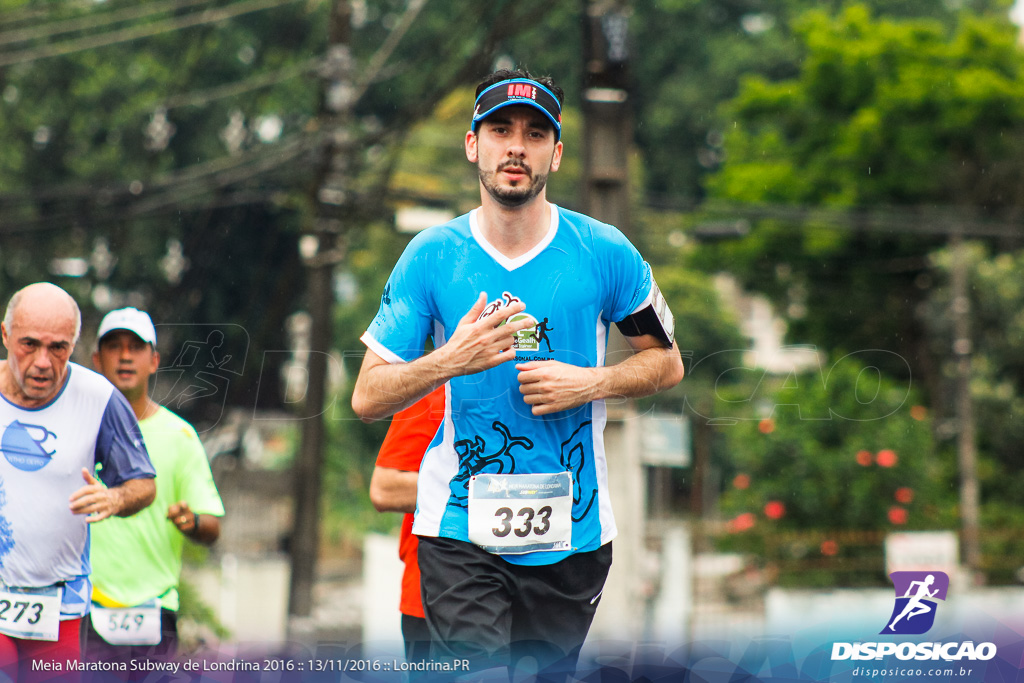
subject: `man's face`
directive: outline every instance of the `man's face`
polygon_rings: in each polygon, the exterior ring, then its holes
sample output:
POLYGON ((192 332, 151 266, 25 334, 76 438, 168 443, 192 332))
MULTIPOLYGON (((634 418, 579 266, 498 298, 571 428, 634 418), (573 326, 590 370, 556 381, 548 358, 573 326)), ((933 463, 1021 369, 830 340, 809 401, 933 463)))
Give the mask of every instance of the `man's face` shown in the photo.
POLYGON ((157 370, 159 363, 159 355, 152 346, 132 332, 125 330, 114 330, 100 339, 98 351, 93 353, 93 364, 96 370, 102 374, 131 401, 147 395, 149 377, 157 370))
POLYGON ((63 386, 67 375, 67 365, 74 347, 75 337, 75 319, 63 311, 24 304, 19 306, 12 316, 10 328, 2 324, 2 341, 8 352, 7 364, 15 383, 13 401, 26 407, 34 407, 45 403, 54 397, 63 386))
POLYGON ((555 141, 555 129, 544 115, 531 106, 508 106, 481 121, 476 134, 469 132, 466 138, 466 153, 469 160, 477 164, 481 185, 491 197, 501 205, 511 208, 526 204, 544 191, 548 175, 559 167, 563 143, 555 141))

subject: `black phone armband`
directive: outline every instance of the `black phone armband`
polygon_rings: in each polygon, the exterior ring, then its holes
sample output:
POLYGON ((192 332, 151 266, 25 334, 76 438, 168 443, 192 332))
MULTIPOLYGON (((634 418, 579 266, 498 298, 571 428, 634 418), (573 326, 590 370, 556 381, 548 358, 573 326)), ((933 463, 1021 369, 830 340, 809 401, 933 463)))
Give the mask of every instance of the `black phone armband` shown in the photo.
POLYGON ((658 339, 664 346, 671 347, 674 342, 674 317, 665 299, 652 276, 650 303, 617 323, 618 329, 624 336, 631 337, 646 335, 651 335, 658 339))

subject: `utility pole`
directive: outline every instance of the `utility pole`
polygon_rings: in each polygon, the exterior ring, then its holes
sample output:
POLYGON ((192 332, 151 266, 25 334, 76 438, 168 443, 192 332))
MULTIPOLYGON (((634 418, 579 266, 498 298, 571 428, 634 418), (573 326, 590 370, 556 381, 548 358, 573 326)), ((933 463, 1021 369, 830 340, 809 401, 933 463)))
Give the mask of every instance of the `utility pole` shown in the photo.
POLYGON ((289 600, 289 638, 306 641, 313 635, 312 600, 319 547, 321 483, 324 457, 324 407, 327 386, 328 360, 332 340, 333 280, 334 267, 344 258, 343 233, 345 229, 344 216, 350 182, 348 126, 354 90, 352 83, 353 67, 350 49, 350 8, 347 0, 334 0, 331 10, 327 54, 320 76, 323 81, 318 121, 323 141, 320 161, 311 193, 312 223, 301 239, 300 246, 307 270, 307 303, 312 321, 307 390, 302 414, 301 443, 294 467, 294 527, 291 542, 291 576, 289 600))
POLYGON ((954 228, 950 238, 951 260, 951 314, 953 326, 953 338, 952 351, 956 360, 955 411, 957 419, 957 448, 960 479, 961 555, 965 567, 975 575, 981 568, 979 495, 979 487, 976 469, 976 450, 975 425, 970 385, 972 370, 972 343, 970 337, 970 319, 971 309, 968 288, 968 255, 962 232, 954 228))
POLYGON ((633 137, 628 97, 628 8, 626 3, 613 0, 584 0, 584 47, 584 86, 583 95, 584 131, 583 154, 584 178, 582 202, 585 211, 592 216, 617 227, 630 237, 628 182, 628 160, 633 137))
MULTIPOLYGON (((592 217, 615 226, 629 236, 628 158, 633 138, 628 105, 627 40, 628 16, 625 3, 612 0, 585 0, 582 4, 584 24, 584 77, 582 97, 584 136, 582 148, 583 182, 581 189, 582 210, 592 217)), ((619 531, 616 559, 604 591, 595 632, 607 637, 640 634, 644 625, 621 618, 642 598, 638 577, 642 574, 646 532, 645 487, 645 469, 641 459, 640 435, 633 401, 609 408, 605 437, 612 499, 619 531), (601 614, 620 616, 608 619, 601 614)), ((617 362, 629 353, 629 347, 616 328, 609 332, 607 352, 609 365, 617 362)))

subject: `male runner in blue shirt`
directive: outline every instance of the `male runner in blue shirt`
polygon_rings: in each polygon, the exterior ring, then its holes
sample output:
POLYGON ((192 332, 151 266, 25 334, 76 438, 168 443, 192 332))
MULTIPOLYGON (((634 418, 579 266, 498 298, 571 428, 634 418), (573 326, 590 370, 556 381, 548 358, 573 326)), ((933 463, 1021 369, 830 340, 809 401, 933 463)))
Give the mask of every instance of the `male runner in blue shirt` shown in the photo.
POLYGON ((381 419, 408 406, 438 386, 446 387, 445 420, 421 464, 414 533, 421 537, 419 555, 425 612, 438 658, 469 658, 477 669, 511 667, 522 653, 537 658, 544 679, 563 679, 573 671, 611 564, 611 541, 616 532, 609 497, 604 446, 605 399, 646 396, 676 385, 684 372, 674 341, 672 317, 642 257, 617 228, 547 202, 546 179, 560 164, 563 146, 560 140, 562 91, 548 78, 534 78, 524 71, 499 71, 479 84, 471 126, 464 139, 467 159, 478 166, 482 206, 468 214, 415 236, 391 273, 379 311, 362 338, 368 348, 352 398, 354 410, 364 420, 381 419), (635 353, 619 364, 605 366, 607 335, 612 322, 618 325, 635 353), (431 336, 436 350, 424 355, 424 341, 431 336))

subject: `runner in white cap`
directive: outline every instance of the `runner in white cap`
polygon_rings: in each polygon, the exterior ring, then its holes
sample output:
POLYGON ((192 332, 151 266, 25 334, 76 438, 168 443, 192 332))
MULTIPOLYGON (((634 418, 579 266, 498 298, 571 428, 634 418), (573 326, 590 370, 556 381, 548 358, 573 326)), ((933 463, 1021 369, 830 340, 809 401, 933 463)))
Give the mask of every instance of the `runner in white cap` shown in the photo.
POLYGON ((133 307, 108 312, 99 326, 93 364, 127 398, 137 418, 158 475, 156 499, 151 507, 130 519, 118 520, 96 527, 93 538, 93 615, 86 629, 85 655, 87 660, 120 661, 167 658, 176 654, 178 594, 184 540, 210 546, 218 539, 224 509, 213 479, 205 451, 193 426, 149 398, 149 379, 159 366, 160 357, 156 349, 156 331, 149 315, 133 307))

